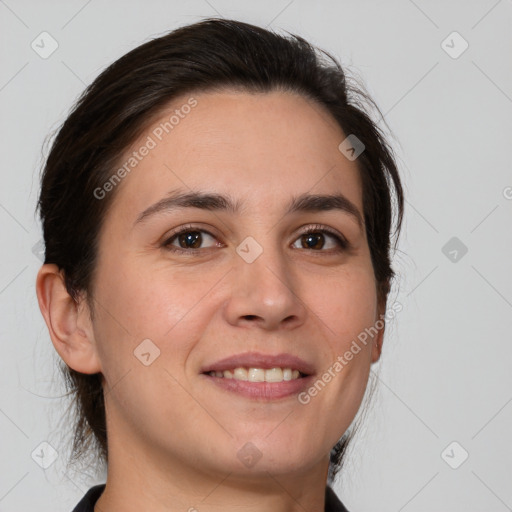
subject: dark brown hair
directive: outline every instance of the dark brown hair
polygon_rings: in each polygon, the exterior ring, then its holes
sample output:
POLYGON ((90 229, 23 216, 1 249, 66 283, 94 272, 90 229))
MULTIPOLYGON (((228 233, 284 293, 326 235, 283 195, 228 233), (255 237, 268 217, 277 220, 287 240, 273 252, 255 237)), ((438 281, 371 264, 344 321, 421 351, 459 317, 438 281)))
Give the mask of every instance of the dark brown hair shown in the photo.
MULTIPOLYGON (((220 19, 206 19, 200 22, 180 28, 135 48, 105 69, 83 93, 56 135, 42 172, 42 183, 38 206, 43 228, 45 247, 45 263, 55 263, 64 273, 67 290, 77 303, 84 296, 94 312, 91 287, 98 253, 98 235, 116 190, 100 200, 93 193, 111 177, 123 154, 157 114, 175 98, 186 93, 232 89, 256 93, 280 90, 297 93, 327 110, 346 135, 353 134, 364 144, 365 150, 356 160, 362 179, 364 216, 379 302, 385 305, 394 273, 390 260, 392 217, 396 205, 396 234, 400 233, 403 211, 403 192, 393 153, 381 131, 371 119, 369 107, 381 112, 363 89, 352 84, 335 58, 295 35, 284 36, 240 21, 220 19)), ((104 463, 108 462, 105 411, 101 374, 82 374, 62 364, 61 368, 75 407, 74 437, 71 458, 77 460, 91 451, 104 463)), ((341 467, 346 449, 354 431, 346 432, 331 452, 329 482, 341 467)))

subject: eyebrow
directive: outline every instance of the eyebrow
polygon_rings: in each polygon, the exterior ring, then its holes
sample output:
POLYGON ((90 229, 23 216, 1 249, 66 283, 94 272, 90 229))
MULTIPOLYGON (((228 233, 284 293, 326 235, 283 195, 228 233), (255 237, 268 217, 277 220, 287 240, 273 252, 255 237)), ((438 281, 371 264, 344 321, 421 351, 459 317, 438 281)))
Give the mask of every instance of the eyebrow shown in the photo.
MULTIPOLYGON (((186 208, 195 208, 210 211, 224 211, 235 214, 239 214, 243 206, 242 201, 235 201, 232 197, 213 193, 209 193, 196 191, 188 192, 179 189, 172 191, 164 198, 144 210, 138 217, 135 222, 135 225, 158 213, 173 211, 186 208)), ((364 224, 362 216, 358 209, 347 197, 340 193, 323 195, 313 195, 305 193, 292 198, 287 207, 285 216, 296 212, 314 212, 338 210, 351 216, 357 223, 360 229, 363 229, 364 224)))

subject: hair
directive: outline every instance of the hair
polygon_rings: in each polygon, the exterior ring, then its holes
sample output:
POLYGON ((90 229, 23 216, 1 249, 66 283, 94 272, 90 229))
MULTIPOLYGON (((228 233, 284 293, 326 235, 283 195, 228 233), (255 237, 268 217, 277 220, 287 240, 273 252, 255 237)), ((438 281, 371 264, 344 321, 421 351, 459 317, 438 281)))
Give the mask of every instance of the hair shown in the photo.
MULTIPOLYGON (((92 283, 97 261, 99 232, 117 190, 113 190, 100 201, 93 192, 107 182, 125 152, 145 130, 149 123, 174 99, 184 94, 230 90, 253 93, 280 91, 296 93, 327 110, 346 135, 355 134, 365 148, 356 160, 362 181, 364 218, 379 303, 385 305, 392 280, 395 276, 390 259, 393 213, 397 213, 395 233, 400 234, 403 212, 403 192, 393 152, 381 130, 371 119, 368 107, 381 111, 363 89, 352 84, 335 58, 295 34, 284 36, 250 24, 232 20, 210 18, 180 28, 140 45, 107 67, 84 91, 55 136, 41 173, 41 189, 37 207, 42 223, 45 248, 45 263, 55 263, 63 273, 67 291, 77 304, 84 297, 94 312, 92 283)), ((74 407, 74 432, 71 459, 75 461, 92 452, 98 461, 108 463, 106 418, 101 373, 81 374, 60 361, 65 383, 74 407)), ((356 431, 349 429, 331 450, 328 480, 332 481, 342 465, 348 445, 356 431)))

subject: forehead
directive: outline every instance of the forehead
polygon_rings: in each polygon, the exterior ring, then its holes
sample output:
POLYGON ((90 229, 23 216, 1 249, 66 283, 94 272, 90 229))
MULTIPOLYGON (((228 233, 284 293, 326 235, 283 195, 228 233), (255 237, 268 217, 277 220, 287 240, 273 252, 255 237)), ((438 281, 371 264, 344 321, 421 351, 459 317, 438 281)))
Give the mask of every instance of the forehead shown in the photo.
POLYGON ((123 156, 121 166, 131 160, 128 170, 115 198, 135 215, 152 202, 162 198, 169 189, 181 188, 226 193, 242 200, 244 206, 254 205, 263 208, 274 208, 290 195, 296 196, 308 192, 313 194, 342 192, 362 210, 361 184, 359 170, 355 162, 348 160, 337 148, 346 137, 333 117, 320 105, 299 95, 287 92, 254 93, 226 91, 184 95, 176 99, 154 117, 146 130, 123 156))

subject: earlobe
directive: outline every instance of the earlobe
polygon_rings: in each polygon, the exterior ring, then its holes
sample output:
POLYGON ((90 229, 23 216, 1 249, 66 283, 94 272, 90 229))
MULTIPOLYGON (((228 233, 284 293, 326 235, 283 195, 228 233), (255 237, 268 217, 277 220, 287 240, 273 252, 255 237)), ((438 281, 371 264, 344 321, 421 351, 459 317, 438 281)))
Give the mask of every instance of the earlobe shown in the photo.
POLYGON ((384 303, 380 305, 378 309, 379 313, 374 325, 378 329, 378 333, 375 334, 373 338, 372 353, 371 362, 374 363, 378 362, 381 356, 384 339, 385 327, 384 312, 385 314, 386 300, 384 303))
POLYGON ((373 339, 372 352, 372 363, 377 363, 380 358, 382 351, 384 336, 385 326, 383 325, 379 330, 379 332, 375 335, 373 339))
POLYGON ((100 360, 98 356, 88 309, 85 303, 81 308, 69 294, 66 289, 63 272, 55 264, 44 264, 39 270, 36 281, 36 291, 40 310, 45 320, 53 345, 60 356, 69 367, 81 373, 90 374, 101 372, 100 360), (86 314, 89 319, 87 327, 80 327, 80 322, 86 314))

